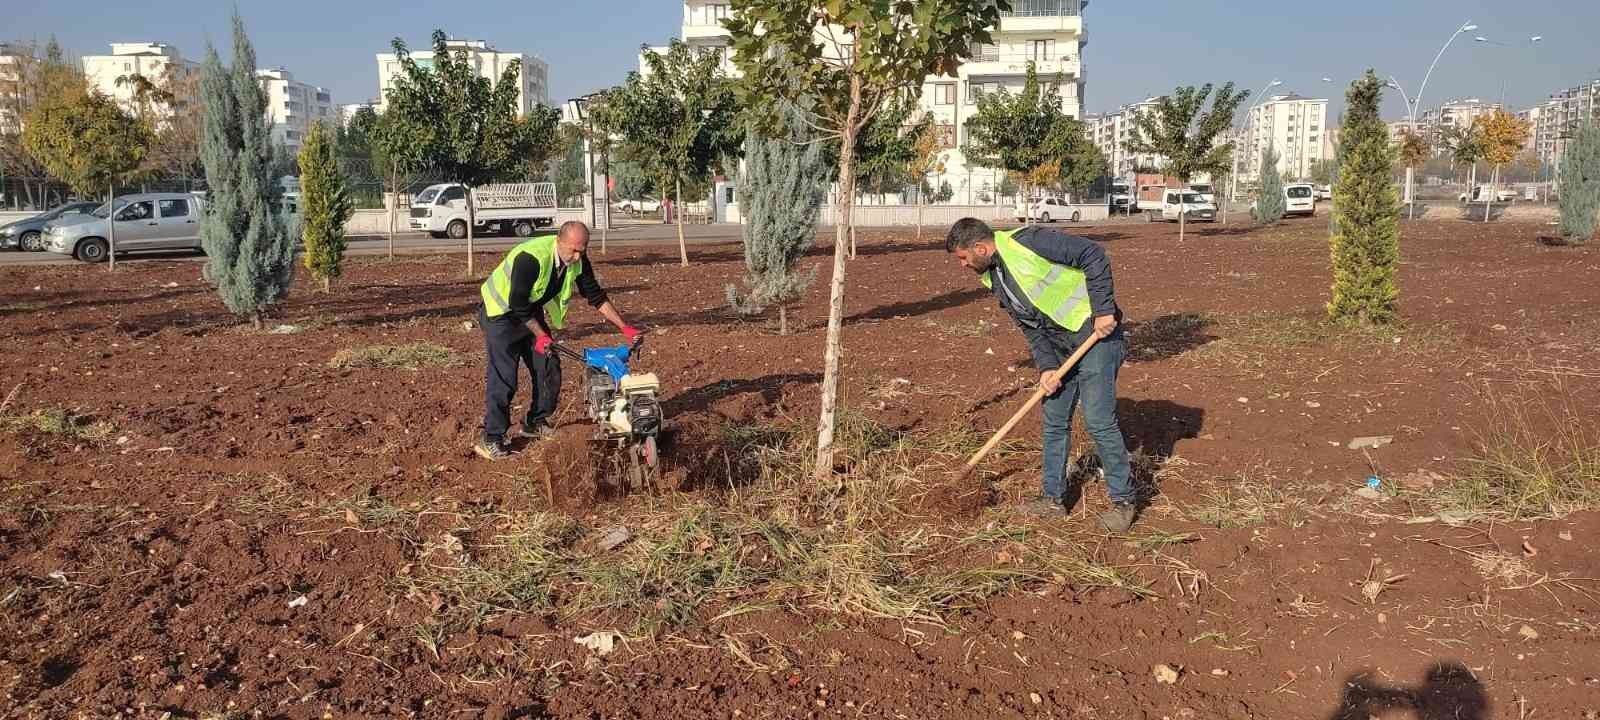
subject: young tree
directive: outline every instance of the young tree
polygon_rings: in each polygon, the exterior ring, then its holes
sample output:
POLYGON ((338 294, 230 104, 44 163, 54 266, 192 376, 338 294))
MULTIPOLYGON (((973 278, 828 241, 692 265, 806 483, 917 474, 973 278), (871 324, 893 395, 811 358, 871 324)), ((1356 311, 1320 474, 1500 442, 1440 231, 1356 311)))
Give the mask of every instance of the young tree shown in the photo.
MULTIPOLYGON (((23 133, 26 118, 42 105, 62 102, 84 96, 89 90, 80 70, 66 60, 60 47, 53 37, 42 49, 31 43, 14 45, 10 70, 13 80, 0 94, 0 168, 11 182, 21 184, 24 206, 42 210, 50 206, 50 170, 42 160, 29 151, 23 133)), ((93 194, 97 196, 104 188, 96 188, 93 194)))
POLYGON ((1286 211, 1286 200, 1283 180, 1278 167, 1279 156, 1269 144, 1262 156, 1259 173, 1261 178, 1258 189, 1254 216, 1257 223, 1263 225, 1271 225, 1281 221, 1286 211))
POLYGON ((388 211, 388 259, 392 261, 394 257, 396 227, 401 198, 418 176, 427 170, 425 129, 419 124, 400 114, 389 112, 379 115, 368 107, 356 113, 351 125, 364 127, 368 137, 371 168, 378 174, 387 200, 385 204, 388 211))
POLYGON ((1530 123, 1502 110, 1496 110, 1484 124, 1482 135, 1483 157, 1493 168, 1493 174, 1485 201, 1484 222, 1490 221, 1491 205, 1497 190, 1499 175, 1502 167, 1515 159, 1517 152, 1521 150, 1529 138, 1530 123))
POLYGON ((726 287, 730 304, 743 315, 761 314, 767 306, 778 306, 780 335, 788 335, 787 309, 813 281, 816 272, 797 273, 794 267, 815 242, 815 227, 834 169, 822 144, 814 142, 802 110, 790 104, 784 108, 786 127, 778 138, 767 137, 759 128, 750 127, 745 150, 745 172, 741 181, 748 292, 742 295, 732 283, 726 287))
POLYGON ((953 199, 954 195, 954 190, 948 181, 941 181, 940 186, 936 194, 932 197, 936 203, 947 203, 953 199))
POLYGON ((1008 0, 924 0, 915 3, 884 0, 732 0, 733 17, 724 23, 733 38, 736 62, 745 75, 741 88, 754 115, 773 127, 780 99, 795 102, 811 97, 807 122, 825 138, 837 138, 841 148, 836 176, 840 184, 817 449, 814 476, 820 481, 832 476, 846 269, 847 238, 852 222, 856 143, 859 133, 888 102, 933 74, 954 75, 962 59, 971 55, 973 43, 991 42, 987 29, 999 21, 999 11, 1011 9, 1008 0))
POLYGON ((929 175, 943 175, 946 167, 945 158, 946 139, 939 128, 932 123, 931 114, 924 117, 927 121, 913 139, 912 154, 907 170, 909 175, 917 179, 917 225, 916 240, 920 242, 923 235, 923 210, 931 193, 927 192, 929 175))
MULTIPOLYGON (((907 170, 915 155, 915 138, 933 123, 931 115, 925 114, 916 120, 912 120, 916 107, 916 98, 906 91, 887 103, 886 107, 876 115, 858 135, 854 154, 856 174, 856 197, 851 200, 857 203, 864 194, 881 195, 902 190, 916 180, 907 170)), ((851 225, 849 256, 853 259, 857 254, 856 229, 851 225)), ((828 146, 830 163, 837 164, 838 146, 829 142, 828 146)))
POLYGON ((1332 187, 1333 182, 1333 174, 1334 160, 1331 158, 1310 161, 1310 181, 1316 185, 1332 187))
POLYGON ((146 125, 120 108, 114 101, 97 91, 53 97, 33 109, 24 119, 23 140, 29 153, 40 161, 54 175, 87 197, 105 192, 110 212, 107 217, 108 243, 104 249, 111 269, 115 269, 115 229, 117 208, 114 204, 116 183, 139 167, 147 152, 150 139, 146 125))
MULTIPOLYGON (((1166 158, 1165 174, 1175 178, 1186 185, 1194 176, 1204 173, 1218 175, 1226 172, 1234 151, 1232 141, 1218 142, 1218 135, 1225 135, 1232 126, 1235 111, 1249 96, 1249 91, 1235 93, 1233 83, 1229 82, 1217 91, 1209 110, 1204 109, 1214 87, 1209 84, 1197 89, 1191 86, 1177 88, 1173 94, 1159 98, 1156 107, 1150 112, 1137 114, 1129 142, 1129 152, 1144 154, 1153 154, 1166 158)), ((1184 239, 1186 214, 1180 213, 1180 242, 1184 239)))
POLYGON ((345 246, 344 228, 353 210, 335 151, 334 133, 322 121, 313 125, 299 154, 302 226, 305 264, 313 276, 321 281, 325 294, 330 291, 331 281, 341 275, 341 264, 345 246))
POLYGON ((1595 235, 1600 209, 1600 126, 1589 122, 1581 124, 1572 140, 1568 143, 1561 160, 1559 179, 1560 185, 1560 233, 1568 244, 1583 245, 1595 235))
POLYGON ((1467 193, 1469 198, 1476 183, 1476 167, 1478 162, 1483 159, 1484 153, 1483 133, 1484 125, 1478 119, 1474 119, 1473 123, 1465 129, 1453 127, 1446 128, 1441 135, 1441 141, 1454 162, 1468 167, 1467 193))
POLYGON ((1395 280, 1399 262, 1399 196, 1392 177, 1396 153, 1379 114, 1383 84, 1371 70, 1353 83, 1347 93, 1347 108, 1338 155, 1338 177, 1334 189, 1334 233, 1330 241, 1333 272, 1332 300, 1328 307, 1330 318, 1374 324, 1391 322, 1396 316, 1399 291, 1395 280))
POLYGON ((1004 88, 978 97, 976 112, 967 120, 968 141, 963 150, 970 163, 1005 171, 1022 182, 1022 191, 1028 220, 1032 220, 1033 198, 1046 186, 1053 185, 1061 179, 1065 159, 1060 154, 1072 129, 1063 122, 1067 119, 1060 107, 1060 99, 1053 85, 1048 88, 1040 83, 1033 64, 1028 63, 1023 89, 1014 94, 1004 88))
POLYGON ((1416 169, 1421 167, 1431 155, 1431 148, 1425 138, 1420 134, 1406 129, 1401 135, 1398 141, 1398 159, 1402 168, 1416 169))
POLYGON ((582 197, 589 189, 589 184, 585 174, 584 131, 576 126, 569 125, 563 127, 559 134, 560 141, 559 150, 548 171, 549 180, 555 184, 557 197, 564 201, 582 197))
POLYGON ((397 134, 419 141, 419 163, 466 187, 467 275, 475 275, 473 254, 476 219, 472 190, 478 186, 514 177, 530 162, 543 162, 555 146, 554 137, 560 112, 537 105, 522 119, 517 116, 521 77, 521 61, 513 60, 504 69, 496 82, 481 76, 464 49, 452 52, 447 47, 447 34, 441 29, 432 34, 433 53, 431 66, 417 63, 403 41, 397 38, 391 42, 401 68, 387 94, 388 106, 385 114, 393 117, 397 134))
POLYGON ((256 75, 256 56, 237 12, 233 17, 233 66, 224 68, 214 47, 208 48, 201 87, 204 113, 201 155, 210 192, 207 210, 201 222, 201 241, 208 258, 203 275, 216 287, 226 307, 237 316, 250 319, 254 328, 261 329, 265 307, 284 298, 293 282, 295 242, 284 218, 272 208, 280 190, 273 169, 277 161, 265 115, 267 97, 256 75))
POLYGON ((677 224, 681 266, 689 266, 681 209, 684 184, 703 184, 713 168, 725 159, 737 157, 744 138, 734 123, 739 110, 732 82, 721 69, 721 56, 713 53, 698 53, 680 41, 674 41, 665 53, 642 50, 650 74, 630 73, 623 85, 604 94, 608 123, 614 127, 622 139, 620 154, 637 163, 649 173, 663 194, 674 192, 674 213, 677 224))

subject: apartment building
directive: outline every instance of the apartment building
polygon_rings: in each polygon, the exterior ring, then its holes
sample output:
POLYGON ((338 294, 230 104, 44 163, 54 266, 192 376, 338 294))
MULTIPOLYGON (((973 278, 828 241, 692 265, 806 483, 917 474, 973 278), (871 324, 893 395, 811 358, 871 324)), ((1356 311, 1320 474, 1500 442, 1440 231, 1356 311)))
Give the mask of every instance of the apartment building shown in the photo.
POLYGON ((18 115, 16 106, 21 87, 22 75, 32 58, 32 49, 20 47, 7 43, 0 43, 0 134, 13 134, 21 131, 21 119, 18 115))
MULTIPOLYGON (((90 87, 113 99, 130 113, 138 110, 134 84, 128 81, 133 76, 138 75, 158 84, 170 77, 183 77, 200 72, 200 64, 184 58, 177 47, 161 42, 110 43, 110 55, 86 55, 81 60, 84 73, 90 87)), ((156 112, 166 112, 167 108, 155 108, 156 112)))
MULTIPOLYGON (((497 83, 512 61, 520 61, 518 105, 518 115, 526 114, 536 105, 549 106, 549 70, 546 62, 533 54, 501 51, 482 40, 451 40, 446 43, 447 52, 464 54, 479 75, 497 83)), ((395 53, 377 53, 376 57, 378 73, 379 99, 377 109, 382 111, 387 101, 387 93, 403 70, 395 53)), ((434 57, 430 46, 417 46, 409 54, 422 67, 431 68, 434 57)))
POLYGON ((1245 130, 1242 151, 1239 155, 1243 164, 1239 169, 1240 181, 1249 183, 1259 180, 1262 157, 1270 147, 1278 155, 1277 168, 1285 179, 1309 178, 1314 163, 1327 158, 1327 99, 1313 99, 1290 93, 1271 96, 1250 111, 1245 130))
POLYGON ((1110 174, 1115 177, 1130 177, 1136 169, 1160 167, 1163 159, 1160 155, 1135 153, 1129 148, 1136 129, 1137 117, 1153 110, 1158 100, 1152 97, 1139 102, 1125 105, 1114 112, 1086 116, 1084 120, 1086 136, 1101 152, 1107 160, 1110 174))
POLYGON ((1551 95, 1547 101, 1534 108, 1530 118, 1534 123, 1533 147, 1541 161, 1558 168, 1568 143, 1580 124, 1585 121, 1600 123, 1600 77, 1582 85, 1572 87, 1551 95))
MULTIPOLYGON (((1041 80, 1057 92, 1065 114, 1081 119, 1085 84, 1082 57, 1085 35, 1082 0, 1012 0, 1012 9, 1002 13, 997 27, 991 29, 993 43, 972 47, 972 56, 951 76, 929 76, 923 83, 918 101, 920 111, 932 114, 944 147, 945 174, 929 180, 935 185, 948 181, 960 196, 976 197, 997 188, 1005 173, 968 164, 960 148, 966 140, 965 122, 975 114, 978 97, 1003 88, 1013 92, 1023 88, 1027 66, 1032 62, 1041 80)), ((683 0, 682 41, 701 52, 719 54, 729 74, 738 72, 731 62, 731 38, 721 23, 732 11, 726 0, 683 0)), ((643 54, 638 61, 641 74, 649 73, 643 54)), ((643 52, 663 52, 665 47, 650 47, 643 52)))
POLYGON ((333 125, 339 121, 330 91, 295 80, 293 74, 282 68, 256 71, 267 94, 267 117, 274 142, 282 144, 290 154, 297 154, 313 124, 321 122, 333 125))

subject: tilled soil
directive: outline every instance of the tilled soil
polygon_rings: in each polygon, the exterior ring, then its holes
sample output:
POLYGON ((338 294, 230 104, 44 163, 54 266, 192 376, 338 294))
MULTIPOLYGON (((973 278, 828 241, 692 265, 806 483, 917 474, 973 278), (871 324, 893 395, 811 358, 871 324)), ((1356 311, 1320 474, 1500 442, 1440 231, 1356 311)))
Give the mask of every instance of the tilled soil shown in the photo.
MULTIPOLYGON (((1406 223, 1400 331, 1372 334, 1331 332, 1317 322, 1328 296, 1326 221, 1318 217, 1261 231, 1231 226, 1197 229, 1180 245, 1174 227, 1131 225, 1079 228, 1111 253, 1132 349, 1119 386, 1122 426, 1154 497, 1138 528, 1157 550, 1092 530, 1104 490, 1091 483, 1069 520, 1094 555, 1142 579, 1154 593, 1038 582, 952 614, 945 626, 773 609, 724 618, 707 606, 693 623, 628 637, 603 658, 573 638, 628 625, 626 619, 499 612, 443 637, 418 636, 441 603, 408 580, 494 543, 473 520, 550 508, 599 529, 639 508, 724 493, 749 460, 727 452, 726 430, 813 421, 826 313, 826 247, 805 261, 822 269, 804 301, 788 310, 794 335, 727 310, 724 289, 744 274, 738 246, 696 249, 693 269, 677 268, 675 248, 593 254, 600 277, 625 315, 651 331, 641 365, 663 378, 669 422, 661 489, 623 492, 593 455, 571 366, 558 437, 494 466, 470 453, 482 414, 482 338, 472 323, 477 288, 455 256, 353 261, 331 295, 301 283, 270 324, 291 332, 252 332, 227 317, 190 262, 0 270, 0 397, 19 386, 2 416, 60 407, 115 428, 103 441, 21 430, 0 437, 0 717, 585 717, 1579 718, 1600 711, 1597 512, 1538 522, 1443 524, 1427 502, 1509 417, 1554 440, 1600 399, 1600 260, 1592 250, 1542 247, 1537 226, 1406 223), (330 368, 338 350, 422 342, 449 347, 455 362, 413 369, 330 368), (1392 436, 1392 443, 1364 452, 1346 448, 1358 436, 1392 436), (1399 497, 1354 495, 1372 474, 1399 497), (1516 560, 1515 573, 1483 565, 1486 556, 1516 560)), ((956 423, 995 428, 1038 380, 1022 339, 966 270, 908 233, 862 232, 861 256, 850 262, 843 378, 845 406, 893 429, 924 433, 956 423)), ((1036 489, 1035 453, 1024 448, 990 467, 991 487, 953 485, 932 469, 917 514, 936 527, 997 521, 1036 489)), ((560 339, 576 346, 621 342, 587 309, 574 309, 579 323, 560 339)), ((1024 441, 1037 436, 1036 416, 1018 430, 1024 441)))

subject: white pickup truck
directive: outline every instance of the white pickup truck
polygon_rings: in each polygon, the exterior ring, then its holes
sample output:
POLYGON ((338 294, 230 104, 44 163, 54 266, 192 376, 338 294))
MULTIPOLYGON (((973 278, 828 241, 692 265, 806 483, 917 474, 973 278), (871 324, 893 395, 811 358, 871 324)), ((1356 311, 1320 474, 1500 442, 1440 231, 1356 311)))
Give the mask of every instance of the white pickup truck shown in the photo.
MULTIPOLYGON (((476 232, 493 231, 523 237, 532 236, 536 228, 552 226, 557 216, 558 210, 554 183, 544 182, 488 185, 472 189, 476 232)), ((468 210, 466 189, 463 185, 451 183, 430 186, 418 194, 412 203, 409 221, 410 229, 427 231, 435 238, 464 239, 467 235, 468 210)))

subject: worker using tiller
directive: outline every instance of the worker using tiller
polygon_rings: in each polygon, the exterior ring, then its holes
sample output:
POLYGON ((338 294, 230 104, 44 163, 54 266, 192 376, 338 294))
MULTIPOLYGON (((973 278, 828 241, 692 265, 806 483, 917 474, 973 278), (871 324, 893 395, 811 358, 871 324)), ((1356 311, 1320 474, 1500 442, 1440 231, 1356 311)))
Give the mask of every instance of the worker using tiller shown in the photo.
POLYGON ((550 352, 554 331, 564 328, 569 302, 576 290, 632 343, 642 332, 624 321, 598 282, 586 253, 590 230, 581 221, 564 222, 557 235, 533 238, 514 247, 480 287, 482 301, 478 321, 484 332, 487 354, 485 416, 482 437, 473 450, 490 461, 510 457, 504 440, 510 424, 510 405, 516 392, 520 362, 528 366, 532 377, 533 395, 527 416, 515 437, 542 438, 552 433, 549 420, 557 408, 561 384, 560 359, 550 352))
POLYGON ((1025 512, 1047 515, 1063 513, 1074 406, 1081 401, 1088 432, 1095 442, 1113 508, 1099 516, 1102 526, 1113 532, 1125 532, 1132 524, 1137 513, 1136 492, 1130 481, 1130 461, 1116 416, 1116 378, 1127 349, 1120 326, 1121 314, 1114 297, 1111 263, 1101 247, 1091 240, 1031 226, 1016 231, 996 232, 979 219, 965 218, 952 225, 945 246, 966 268, 978 273, 1027 338, 1044 393, 1042 496, 1023 505, 1025 512), (1063 377, 1055 371, 1092 336, 1099 338, 1063 377))

